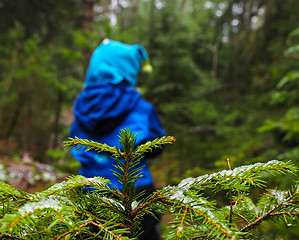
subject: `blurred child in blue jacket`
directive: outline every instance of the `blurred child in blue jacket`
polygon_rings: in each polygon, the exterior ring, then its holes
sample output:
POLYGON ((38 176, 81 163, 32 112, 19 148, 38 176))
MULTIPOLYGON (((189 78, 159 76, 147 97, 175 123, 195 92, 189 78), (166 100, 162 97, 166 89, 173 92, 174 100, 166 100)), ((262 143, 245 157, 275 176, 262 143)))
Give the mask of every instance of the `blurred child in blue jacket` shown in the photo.
MULTIPOLYGON (((138 91, 134 89, 137 83, 137 79, 140 69, 142 61, 148 57, 144 48, 139 45, 130 45, 108 39, 105 39, 94 52, 90 60, 89 66, 85 78, 84 89, 79 95, 74 104, 74 111, 75 119, 71 127, 70 133, 70 137, 78 137, 84 139, 88 139, 120 148, 118 135, 121 129, 128 129, 137 134, 137 145, 147 142, 159 137, 166 136, 153 105, 143 99, 138 91)), ((82 149, 76 150, 72 149, 72 154, 81 164, 80 175, 88 177, 100 176, 110 180, 111 184, 115 187, 122 189, 121 185, 111 171, 114 167, 115 161, 106 153, 98 153, 91 151, 86 152, 82 149)), ((151 153, 141 160, 140 164, 144 166, 142 170, 143 177, 139 179, 137 191, 145 191, 147 196, 154 191, 153 180, 150 172, 147 166, 146 159, 153 157, 156 153, 151 153)), ((143 227, 144 232, 139 239, 159 239, 159 235, 156 231, 156 226, 157 220, 150 216, 146 216, 144 220, 143 227)))

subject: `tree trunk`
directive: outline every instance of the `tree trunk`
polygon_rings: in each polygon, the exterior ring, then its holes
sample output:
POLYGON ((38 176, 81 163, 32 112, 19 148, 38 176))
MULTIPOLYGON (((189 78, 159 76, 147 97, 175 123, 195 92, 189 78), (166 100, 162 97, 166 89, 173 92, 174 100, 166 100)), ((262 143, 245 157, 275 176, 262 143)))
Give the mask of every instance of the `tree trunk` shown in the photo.
POLYGON ((83 0, 83 4, 82 19, 82 25, 83 29, 87 30, 91 30, 90 25, 93 21, 94 15, 93 11, 94 5, 94 0, 83 0))
POLYGON ((153 35, 154 29, 154 23, 155 19, 154 21, 155 5, 155 0, 151 0, 150 5, 150 14, 149 12, 150 16, 149 19, 148 36, 148 49, 152 49, 151 48, 153 44, 153 37, 154 33, 153 35))
POLYGON ((5 138, 8 139, 11 135, 15 127, 19 117, 21 111, 23 106, 24 106, 22 102, 23 101, 22 97, 19 96, 18 101, 13 114, 12 119, 9 124, 9 125, 5 134, 5 138))
POLYGON ((55 113, 55 117, 53 125, 53 138, 50 139, 50 144, 49 148, 51 149, 55 149, 57 147, 59 131, 59 124, 61 112, 61 108, 63 103, 63 94, 60 90, 57 95, 57 101, 55 113))
MULTIPOLYGON (((93 30, 91 28, 91 24, 94 20, 94 0, 83 0, 83 4, 82 19, 81 24, 83 29, 87 31, 93 30)), ((92 53, 91 52, 83 51, 83 53, 82 53, 85 59, 86 64, 88 64, 89 61, 92 53)), ((86 68, 87 70, 87 67, 86 68)))

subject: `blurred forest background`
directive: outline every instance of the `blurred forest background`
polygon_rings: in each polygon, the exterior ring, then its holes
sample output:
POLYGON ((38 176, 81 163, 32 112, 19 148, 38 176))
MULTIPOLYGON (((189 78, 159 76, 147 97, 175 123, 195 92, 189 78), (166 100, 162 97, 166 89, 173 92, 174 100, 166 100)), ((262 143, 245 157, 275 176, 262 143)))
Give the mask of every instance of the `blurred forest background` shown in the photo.
POLYGON ((15 184, 21 182, 23 187, 37 187, 39 181, 56 181, 62 176, 77 173, 79 165, 63 147, 62 142, 67 140, 69 128, 73 118, 72 105, 78 93, 82 90, 84 77, 90 55, 105 37, 133 44, 140 43, 148 51, 153 69, 152 73, 141 72, 138 85, 144 97, 156 107, 168 135, 173 135, 178 141, 172 146, 168 147, 163 155, 150 163, 158 187, 177 183, 180 179, 222 169, 227 169, 227 157, 233 167, 260 161, 265 162, 272 159, 291 160, 299 166, 299 0, 293 0, 170 0, 67 0, 63 1, 49 0, 0 0, 0 179, 15 184))

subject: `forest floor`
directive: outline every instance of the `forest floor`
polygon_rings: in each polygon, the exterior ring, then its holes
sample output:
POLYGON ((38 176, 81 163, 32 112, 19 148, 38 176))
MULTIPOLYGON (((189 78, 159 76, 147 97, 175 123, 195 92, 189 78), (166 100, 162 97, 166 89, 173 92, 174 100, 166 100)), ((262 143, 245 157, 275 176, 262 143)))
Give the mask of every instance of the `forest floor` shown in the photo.
POLYGON ((44 190, 54 184, 63 181, 69 174, 59 172, 55 170, 52 166, 34 161, 29 158, 24 157, 20 160, 14 160, 4 157, 0 157, 0 180, 14 186, 19 189, 27 192, 32 193, 44 190))

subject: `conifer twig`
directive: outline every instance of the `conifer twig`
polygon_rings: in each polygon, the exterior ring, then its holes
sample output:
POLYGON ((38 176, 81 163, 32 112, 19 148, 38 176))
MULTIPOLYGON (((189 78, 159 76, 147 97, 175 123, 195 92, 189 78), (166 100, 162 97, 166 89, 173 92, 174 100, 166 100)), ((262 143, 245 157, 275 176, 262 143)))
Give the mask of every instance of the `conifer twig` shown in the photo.
POLYGON ((272 216, 283 215, 290 215, 299 216, 299 212, 277 212, 269 214, 272 216))
MULTIPOLYGON (((232 221, 233 208, 232 199, 232 192, 230 189, 229 193, 230 207, 230 211, 229 222, 231 225, 232 221)), ((231 170, 231 167, 229 158, 227 158, 227 162, 229 170, 231 170)))
POLYGON ((142 209, 146 209, 147 207, 152 205, 154 203, 158 201, 162 201, 161 200, 160 198, 162 197, 161 194, 157 193, 155 193, 148 201, 137 207, 133 210, 132 210, 131 214, 134 216, 137 216, 142 209))
POLYGON ((215 227, 227 237, 233 239, 235 239, 235 236, 231 234, 226 230, 218 224, 212 219, 207 215, 195 208, 193 208, 190 206, 188 206, 180 202, 175 202, 165 198, 160 200, 162 201, 169 204, 174 204, 188 209, 194 212, 203 217, 203 219, 204 219, 212 224, 212 227, 215 227))
POLYGON ((65 236, 73 232, 79 230, 77 229, 82 229, 82 228, 87 226, 91 224, 92 220, 90 221, 89 221, 79 226, 75 227, 75 228, 65 232, 56 238, 49 239, 52 240, 59 240, 63 238, 65 236))
POLYGON ((233 215, 234 214, 238 216, 242 219, 248 224, 249 222, 244 216, 238 213, 233 211, 233 215))
POLYGON ((111 235, 116 239, 121 240, 121 238, 112 232, 108 229, 101 225, 96 223, 97 222, 91 221, 91 224, 105 231, 106 232, 107 232, 111 235))
POLYGON ((180 232, 182 231, 183 227, 182 226, 186 217, 186 216, 188 209, 186 206, 184 213, 184 214, 178 227, 177 228, 177 232, 176 233, 177 237, 180 237, 180 232))
MULTIPOLYGON (((280 207, 281 207, 282 203, 279 203, 263 215, 258 218, 254 221, 248 224, 241 229, 240 228, 240 232, 246 232, 250 230, 263 221, 267 219, 271 216, 278 215, 282 215, 282 212, 279 213, 281 214, 277 214, 273 213, 274 211, 280 207)), ((299 192, 295 192, 295 193, 286 199, 285 202, 289 202, 293 197, 299 193, 299 192)), ((289 214, 284 214, 287 215, 289 214)))
POLYGON ((230 162, 229 158, 227 158, 227 162, 229 170, 231 170, 230 162))
POLYGON ((2 240, 1 235, 5 237, 7 239, 12 239, 10 240, 14 239, 25 240, 24 238, 19 237, 6 233, 1 233, 0 231, 0 240, 1 238, 2 240))

